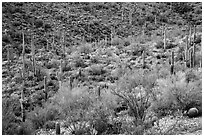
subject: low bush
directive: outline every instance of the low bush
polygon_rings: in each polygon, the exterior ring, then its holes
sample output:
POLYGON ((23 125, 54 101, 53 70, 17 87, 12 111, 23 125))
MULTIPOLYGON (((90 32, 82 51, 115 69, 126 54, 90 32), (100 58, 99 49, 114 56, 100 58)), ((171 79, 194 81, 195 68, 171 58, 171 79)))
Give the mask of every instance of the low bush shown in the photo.
POLYGON ((202 92, 201 81, 199 80, 192 82, 187 83, 186 81, 186 77, 184 72, 179 72, 175 74, 177 75, 169 76, 165 79, 158 79, 157 81, 157 85, 158 85, 155 91, 155 95, 157 96, 155 101, 153 104, 153 108, 154 112, 161 116, 165 116, 170 114, 174 114, 177 110, 183 110, 181 111, 187 110, 192 107, 197 107, 201 106, 202 102, 202 92))

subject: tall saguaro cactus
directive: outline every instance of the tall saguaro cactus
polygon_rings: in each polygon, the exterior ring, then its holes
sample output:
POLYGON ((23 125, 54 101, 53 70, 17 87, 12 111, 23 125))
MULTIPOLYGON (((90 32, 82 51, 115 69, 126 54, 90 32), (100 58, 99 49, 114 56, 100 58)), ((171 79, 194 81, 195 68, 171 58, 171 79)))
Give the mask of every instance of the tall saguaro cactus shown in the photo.
POLYGON ((186 42, 185 55, 185 60, 187 63, 188 58, 189 60, 188 55, 188 34, 186 37, 186 42))
POLYGON ((164 50, 166 50, 166 26, 164 24, 163 28, 164 26, 163 31, 163 40, 164 46, 164 50))
POLYGON ((65 57, 65 52, 66 54, 65 49, 65 32, 63 32, 62 39, 62 45, 63 53, 63 57, 65 57))
POLYGON ((25 112, 24 103, 24 99, 25 85, 25 44, 24 35, 24 31, 22 35, 23 35, 23 45, 22 58, 23 66, 22 71, 23 69, 22 73, 23 83, 22 82, 23 86, 22 84, 23 89, 21 91, 21 102, 20 100, 21 104, 21 112, 22 122, 25 122, 25 112))
POLYGON ((174 51, 172 51, 171 59, 170 72, 172 76, 174 73, 174 51))
POLYGON ((45 99, 44 97, 45 101, 47 101, 48 97, 47 88, 47 78, 48 77, 44 76, 44 89, 45 99))
POLYGON ((61 58, 60 62, 60 66, 59 79, 59 87, 61 91, 62 84, 62 80, 63 70, 63 65, 62 67, 63 63, 63 60, 61 58))
POLYGON ((35 77, 36 75, 36 69, 35 56, 35 52, 34 39, 32 34, 31 39, 31 49, 32 55, 32 59, 33 71, 35 77))
POLYGON ((142 68, 144 69, 146 64, 145 63, 145 50, 143 50, 142 57, 142 61, 143 65, 142 63, 142 68))

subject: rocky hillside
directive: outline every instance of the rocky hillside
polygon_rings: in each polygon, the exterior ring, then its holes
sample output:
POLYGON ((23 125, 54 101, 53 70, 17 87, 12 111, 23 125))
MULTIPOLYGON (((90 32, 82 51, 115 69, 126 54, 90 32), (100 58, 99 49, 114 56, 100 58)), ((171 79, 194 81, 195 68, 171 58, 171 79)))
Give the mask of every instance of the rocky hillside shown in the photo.
MULTIPOLYGON (((201 50, 202 26, 202 4, 198 2, 188 3, 139 3, 101 2, 91 3, 85 2, 49 3, 14 2, 10 3, 4 2, 2 4, 2 98, 3 134, 34 134, 38 130, 54 128, 57 120, 67 128, 74 123, 74 119, 96 123, 100 125, 96 117, 103 121, 104 131, 99 131, 95 125, 96 134, 172 134, 174 132, 160 132, 151 128, 140 131, 138 128, 144 124, 139 125, 134 122, 140 119, 144 122, 147 118, 146 110, 149 114, 154 113, 159 120, 166 116, 176 114, 175 109, 182 112, 187 111, 192 107, 197 107, 200 116, 202 100, 201 91, 202 91, 201 62, 202 55, 201 50), (126 102, 128 113, 121 116, 119 121, 125 130, 117 130, 117 132, 111 133, 107 125, 111 123, 109 119, 121 102, 126 102), (147 106, 140 105, 138 108, 139 100, 132 104, 143 93, 150 95, 151 100, 145 101, 147 106), (23 107, 26 117, 26 122, 21 122, 22 102, 22 90, 24 90, 23 107), (129 123, 123 119, 126 117, 128 119, 133 117, 132 124, 133 128, 128 127, 129 123), (137 110, 141 108, 140 112, 146 111, 141 114, 144 118, 138 117, 137 110), (95 112, 99 110, 105 114, 100 113, 95 117, 95 112), (25 56, 23 56, 23 46, 25 46, 25 56), (102 96, 102 100, 98 100, 98 96, 102 96), (78 115, 83 113, 83 119, 78 115), (166 96, 166 100, 161 99, 166 96), (133 131, 135 126, 137 130, 133 131)), ((93 134, 83 127, 84 131, 80 134, 93 134)), ((114 123, 115 122, 112 118, 113 126, 118 128, 114 123)), ((187 125, 185 128, 190 129, 187 125)))

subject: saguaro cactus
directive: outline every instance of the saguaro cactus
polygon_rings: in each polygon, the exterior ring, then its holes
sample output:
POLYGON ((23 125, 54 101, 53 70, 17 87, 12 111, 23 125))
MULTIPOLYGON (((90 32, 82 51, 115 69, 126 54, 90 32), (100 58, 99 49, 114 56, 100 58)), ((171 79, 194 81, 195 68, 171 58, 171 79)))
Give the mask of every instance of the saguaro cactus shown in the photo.
POLYGON ((56 128, 55 126, 56 134, 56 135, 60 135, 60 123, 56 123, 56 128))
POLYGON ((33 71, 35 77, 36 75, 36 67, 35 63, 36 65, 35 60, 35 52, 34 39, 32 34, 31 39, 31 49, 32 55, 32 59, 33 71))
POLYGON ((142 61, 143 65, 142 63, 142 68, 144 69, 146 64, 145 63, 145 50, 143 50, 142 57, 142 61))
POLYGON ((98 99, 101 99, 101 89, 100 84, 97 88, 97 93, 98 99))
POLYGON ((174 51, 172 51, 171 60, 170 71, 171 75, 174 74, 174 51))
POLYGON ((65 49, 66 51, 65 46, 65 31, 62 36, 62 45, 63 53, 63 57, 65 57, 65 52, 66 54, 65 49))
POLYGON ((54 53, 54 43, 55 39, 53 34, 52 41, 52 50, 54 53))
POLYGON ((9 46, 8 44, 7 49, 7 60, 10 65, 10 62, 12 62, 14 58, 13 49, 10 44, 9 46))
POLYGON ((193 58, 192 54, 193 56, 192 52, 193 54, 192 49, 191 47, 189 50, 189 58, 190 64, 190 68, 194 67, 192 65, 194 64, 192 63, 193 61, 192 57, 193 58))
POLYGON ((196 63, 195 65, 196 61, 196 54, 195 50, 196 50, 195 44, 193 44, 193 48, 191 49, 193 49, 192 53, 193 51, 192 55, 193 53, 192 57, 193 55, 192 62, 192 67, 195 67, 196 63))
POLYGON ((23 86, 23 89, 21 91, 21 102, 20 100, 21 106, 21 110, 22 122, 25 122, 25 112, 24 103, 24 99, 25 85, 25 46, 24 33, 22 34, 23 36, 23 45, 22 58, 23 66, 22 71, 23 69, 22 73, 23 83, 22 82, 23 86))
POLYGON ((191 47, 191 40, 192 32, 192 28, 190 24, 189 27, 189 44, 191 47))
POLYGON ((45 100, 46 102, 48 97, 47 88, 47 78, 48 77, 44 76, 44 92, 45 96, 45 100))
POLYGON ((133 9, 131 9, 129 13, 129 25, 132 25, 132 21, 133 9))
POLYGON ((69 81, 70 90, 72 90, 73 86, 73 84, 74 78, 70 76, 69 81))
POLYGON ((61 91, 62 82, 63 68, 62 64, 63 66, 63 60, 61 58, 60 62, 60 66, 59 79, 59 87, 61 91))
POLYGON ((163 33, 163 38, 164 46, 164 50, 166 50, 166 26, 164 24, 163 28, 164 26, 163 33))
POLYGON ((185 55, 185 60, 187 63, 188 58, 189 60, 188 55, 188 34, 186 37, 186 42, 185 55))

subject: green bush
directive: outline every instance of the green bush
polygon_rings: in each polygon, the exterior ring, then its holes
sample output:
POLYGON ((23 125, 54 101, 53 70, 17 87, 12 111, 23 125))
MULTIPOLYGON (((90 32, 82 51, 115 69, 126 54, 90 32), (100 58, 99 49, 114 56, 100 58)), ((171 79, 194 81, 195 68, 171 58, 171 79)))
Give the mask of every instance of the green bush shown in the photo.
POLYGON ((37 129, 42 128, 47 121, 50 121, 58 119, 60 115, 60 107, 52 103, 48 103, 46 104, 42 107, 38 107, 38 106, 32 111, 28 113, 28 119, 32 122, 33 126, 33 129, 37 129))
POLYGON ((86 43, 82 45, 80 45, 78 50, 80 54, 88 54, 92 52, 92 44, 86 43))
POLYGON ((192 82, 187 83, 186 81, 186 77, 184 72, 179 72, 175 74, 177 75, 167 77, 166 79, 158 79, 157 82, 157 87, 155 90, 156 99, 154 103, 153 104, 153 109, 155 112, 156 113, 161 116, 165 116, 171 114, 172 114, 178 110, 185 110, 190 107, 194 107, 199 106, 202 104, 202 93, 201 80, 199 80, 192 82))

